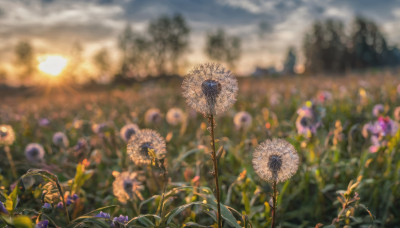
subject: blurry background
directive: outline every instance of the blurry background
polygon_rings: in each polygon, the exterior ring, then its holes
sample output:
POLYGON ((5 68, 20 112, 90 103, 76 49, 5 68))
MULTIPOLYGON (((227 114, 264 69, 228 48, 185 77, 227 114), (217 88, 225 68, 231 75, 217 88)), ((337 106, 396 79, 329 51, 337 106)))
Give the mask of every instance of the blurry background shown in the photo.
POLYGON ((0 0, 0 83, 14 86, 43 84, 52 80, 70 84, 124 82, 133 81, 151 76, 161 76, 184 75, 193 65, 208 61, 222 62, 238 75, 259 77, 302 74, 311 75, 341 75, 353 73, 389 70, 394 72, 400 64, 400 50, 396 47, 400 42, 400 0, 375 1, 369 0, 346 1, 286 0, 201 0, 89 0, 85 1, 71 0, 0 0))

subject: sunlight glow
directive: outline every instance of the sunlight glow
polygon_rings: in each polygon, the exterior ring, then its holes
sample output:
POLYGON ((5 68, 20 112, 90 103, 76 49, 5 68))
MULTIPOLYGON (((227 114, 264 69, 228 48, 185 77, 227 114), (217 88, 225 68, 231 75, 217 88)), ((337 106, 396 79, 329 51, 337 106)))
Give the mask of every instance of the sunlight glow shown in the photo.
POLYGON ((43 72, 52 76, 58 76, 63 70, 66 66, 69 60, 64 57, 59 55, 50 55, 48 56, 44 56, 39 58, 39 64, 38 66, 39 70, 43 72))

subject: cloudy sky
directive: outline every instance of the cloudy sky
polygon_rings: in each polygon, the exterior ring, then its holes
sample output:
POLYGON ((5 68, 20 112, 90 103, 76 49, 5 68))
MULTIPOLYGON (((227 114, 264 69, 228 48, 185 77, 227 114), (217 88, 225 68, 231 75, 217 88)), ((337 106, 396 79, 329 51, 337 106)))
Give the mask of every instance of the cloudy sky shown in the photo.
POLYGON ((349 23, 355 15, 363 15, 372 19, 379 23, 392 44, 400 44, 400 0, 254 0, 80 0, 0 0, 0 60, 5 63, 13 61, 12 51, 16 43, 21 40, 28 39, 33 43, 38 54, 59 54, 67 56, 73 52, 74 46, 78 41, 84 48, 84 53, 87 58, 95 51, 102 47, 108 47, 113 53, 117 53, 116 44, 117 37, 128 21, 136 31, 144 31, 148 21, 163 15, 168 15, 179 12, 186 18, 192 30, 191 37, 191 48, 188 60, 192 64, 196 64, 205 60, 203 52, 205 34, 209 31, 219 28, 224 28, 230 33, 241 37, 244 52, 238 68, 241 73, 251 72, 255 65, 263 66, 272 65, 279 66, 284 58, 287 47, 292 45, 300 49, 301 41, 304 33, 310 26, 314 20, 329 18, 337 18, 349 23), (263 33, 260 33, 260 23, 266 25, 263 33))

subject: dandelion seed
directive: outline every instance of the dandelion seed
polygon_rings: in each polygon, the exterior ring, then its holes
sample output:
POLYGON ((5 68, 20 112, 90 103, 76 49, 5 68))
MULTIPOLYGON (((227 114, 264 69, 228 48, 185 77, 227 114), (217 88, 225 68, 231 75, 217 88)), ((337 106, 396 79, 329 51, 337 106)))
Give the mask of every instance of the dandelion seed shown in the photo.
POLYGON ((61 147, 65 148, 68 147, 69 143, 69 141, 66 135, 62 132, 56 132, 53 136, 52 140, 55 145, 61 147))
POLYGON ((230 72, 224 68, 219 64, 211 63, 207 63, 195 67, 185 78, 182 84, 183 92, 183 96, 186 98, 187 104, 197 111, 206 115, 209 114, 218 114, 222 113, 232 106, 236 99, 238 88, 237 82, 230 72))
POLYGON ((0 125, 0 146, 2 145, 7 146, 12 145, 15 140, 15 134, 11 126, 9 125, 0 125))
POLYGON ((238 112, 234 117, 234 122, 236 129, 241 129, 245 130, 249 128, 251 126, 252 122, 252 117, 248 112, 242 111, 243 112, 238 112))
POLYGON ((43 146, 37 143, 31 143, 27 145, 25 149, 25 155, 27 159, 31 162, 39 163, 40 162, 43 160, 45 152, 43 146))
POLYGON ((120 203, 126 204, 128 200, 132 199, 134 200, 138 199, 143 200, 143 198, 140 191, 144 189, 144 188, 139 180, 142 177, 136 172, 121 172, 123 173, 114 172, 113 174, 116 178, 114 182, 113 183, 113 193, 118 199, 120 203))
POLYGON ((148 124, 159 124, 162 120, 162 116, 160 110, 156 108, 152 108, 148 110, 147 110, 145 114, 145 123, 148 124))
POLYGON ((128 142, 131 138, 132 137, 138 132, 139 132, 139 127, 135 124, 128 124, 124 126, 123 126, 120 131, 120 135, 122 139, 126 142, 128 142))
POLYGON ((181 109, 177 108, 172 108, 167 112, 166 119, 167 121, 170 125, 175 126, 183 122, 184 118, 184 113, 181 109))
POLYGON ((372 112, 375 117, 377 117, 383 114, 384 114, 384 105, 382 104, 378 104, 374 106, 372 112))
POLYGON ((295 174, 298 168, 299 162, 299 158, 297 153, 295 149, 291 144, 286 141, 282 139, 271 139, 273 140, 268 140, 260 144, 255 150, 253 154, 253 158, 252 162, 255 172, 264 180, 270 182, 281 182, 285 181, 295 174))
POLYGON ((160 134, 153 130, 148 129, 144 129, 137 133, 135 137, 130 140, 127 147, 127 152, 133 162, 137 165, 149 165, 153 163, 154 159, 158 159, 159 160, 164 158, 166 154, 166 143, 164 139, 160 134))

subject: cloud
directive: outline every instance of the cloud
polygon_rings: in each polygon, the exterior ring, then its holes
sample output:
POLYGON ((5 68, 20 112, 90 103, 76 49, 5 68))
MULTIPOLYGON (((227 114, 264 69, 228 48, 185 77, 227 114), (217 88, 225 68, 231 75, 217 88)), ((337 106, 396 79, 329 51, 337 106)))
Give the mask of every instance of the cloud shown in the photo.
POLYGON ((192 30, 192 44, 189 59, 194 62, 202 61, 206 58, 203 53, 204 37, 208 31, 223 27, 229 33, 241 37, 244 49, 243 57, 239 68, 248 73, 256 65, 277 64, 283 60, 287 47, 293 45, 300 49, 302 37, 313 21, 328 18, 336 18, 349 23, 355 15, 363 15, 375 20, 382 25, 391 42, 400 43, 400 0, 385 0, 384 4, 375 0, 328 0, 324 1, 316 0, 84 0, 20 0, 0 1, 0 36, 3 40, 0 44, 0 50, 5 50, 0 58, 7 59, 15 42, 21 39, 31 39, 40 51, 62 51, 71 47, 74 42, 79 41, 89 49, 103 45, 114 44, 118 34, 128 22, 135 28, 140 31, 144 30, 148 21, 163 15, 169 15, 180 12, 186 19, 192 30), (260 24, 269 25, 262 31, 260 29, 260 24), (258 36, 263 31, 263 36, 258 36))

